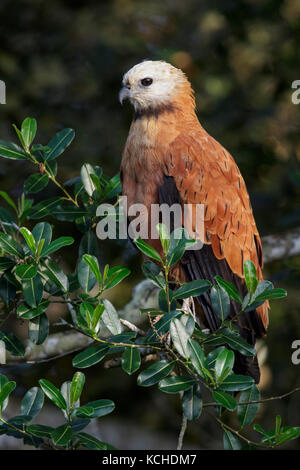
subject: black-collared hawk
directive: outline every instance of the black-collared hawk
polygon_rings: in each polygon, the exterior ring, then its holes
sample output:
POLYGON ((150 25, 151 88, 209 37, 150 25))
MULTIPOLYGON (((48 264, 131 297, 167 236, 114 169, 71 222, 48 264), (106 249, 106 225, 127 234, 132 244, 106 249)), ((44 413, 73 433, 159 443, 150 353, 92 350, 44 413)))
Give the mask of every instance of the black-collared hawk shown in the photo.
MULTIPOLYGON (((182 71, 163 61, 143 61, 129 70, 123 77, 123 87, 119 93, 120 102, 128 98, 134 106, 135 112, 123 154, 121 166, 121 176, 123 195, 127 197, 128 207, 135 203, 144 204, 151 218, 151 204, 204 204, 204 243, 201 250, 188 250, 171 272, 172 280, 183 281, 205 279, 213 282, 216 275, 234 284, 243 298, 247 291, 244 278, 243 261, 250 260, 254 263, 260 280, 262 280, 262 247, 244 180, 232 156, 212 137, 206 132, 199 122, 195 112, 194 94, 189 81, 182 71)), ((268 325, 268 301, 261 306, 239 317, 238 322, 241 336, 250 344, 254 346, 256 338, 264 336, 268 325)), ((235 372, 252 376, 258 384, 260 375, 257 359, 236 353, 235 372)), ((204 294, 197 299, 201 307, 204 324, 213 332, 219 327, 220 321, 212 309, 209 294, 204 294)), ((146 241, 162 253, 162 249, 158 240, 150 237, 146 241)), ((232 300, 230 316, 235 316, 240 310, 240 306, 232 300)))

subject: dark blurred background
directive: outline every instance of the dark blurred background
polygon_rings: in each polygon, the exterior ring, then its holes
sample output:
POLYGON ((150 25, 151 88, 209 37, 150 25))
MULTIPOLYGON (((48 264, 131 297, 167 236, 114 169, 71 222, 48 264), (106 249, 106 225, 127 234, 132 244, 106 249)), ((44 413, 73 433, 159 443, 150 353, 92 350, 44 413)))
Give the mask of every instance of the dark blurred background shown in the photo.
MULTIPOLYGON (((203 126, 233 154, 246 180, 259 230, 262 235, 287 231, 300 225, 300 106, 292 103, 292 82, 300 78, 300 2, 296 0, 247 0, 219 2, 208 0, 161 0, 59 1, 22 0, 16 1, 2 0, 0 6, 0 79, 5 81, 7 89, 7 105, 0 105, 0 139, 15 140, 12 123, 19 125, 27 115, 38 120, 38 142, 45 144, 62 127, 73 127, 77 138, 60 161, 59 180, 64 181, 77 175, 83 162, 101 165, 107 175, 113 176, 119 169, 121 155, 133 112, 128 104, 122 109, 117 98, 122 76, 130 67, 144 59, 164 59, 184 70, 195 88, 198 115, 203 126)), ((181 418, 177 399, 152 390, 137 388, 136 377, 129 378, 117 370, 103 371, 101 364, 88 370, 88 388, 85 399, 107 397, 116 400, 116 412, 103 420, 103 436, 120 448, 161 448, 175 446, 181 418)), ((291 342, 300 338, 300 310, 299 305, 300 257, 274 263, 265 267, 265 276, 288 291, 288 299, 272 303, 270 330, 265 343, 268 353, 263 371, 262 389, 265 396, 283 393, 299 385, 300 368, 291 364, 291 342)), ((36 367, 19 367, 10 371, 25 388, 36 385, 38 377, 44 376, 58 385, 72 376, 71 357, 36 367)), ((133 276, 112 299, 118 307, 130 299, 132 286, 142 277, 137 255, 108 243, 100 247, 104 262, 125 264, 133 269, 133 276)), ((259 422, 264 427, 274 427, 276 413, 282 414, 284 424, 300 426, 300 395, 294 395, 283 401, 275 401, 261 407, 259 422)), ((0 159, 0 187, 15 198, 21 194, 24 180, 33 170, 27 163, 0 159)), ((222 434, 207 416, 203 414, 203 420, 190 426, 186 437, 187 446, 198 448, 215 448, 222 434)), ((49 184, 42 197, 50 197, 56 194, 56 188, 49 184)), ((62 232, 71 236, 73 227, 60 223, 62 232)), ((291 442, 288 447, 300 449, 300 440, 291 442)), ((75 256, 68 249, 70 265, 75 256)))

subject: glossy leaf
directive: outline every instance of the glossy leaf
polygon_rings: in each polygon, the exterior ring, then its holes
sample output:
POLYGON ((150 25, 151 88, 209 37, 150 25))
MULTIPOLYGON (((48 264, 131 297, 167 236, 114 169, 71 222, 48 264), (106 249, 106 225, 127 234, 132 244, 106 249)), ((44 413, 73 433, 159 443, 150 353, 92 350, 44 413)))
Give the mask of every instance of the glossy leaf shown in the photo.
POLYGON ((215 276, 215 278, 214 278, 220 287, 222 287, 232 299, 241 304, 242 304, 242 299, 238 291, 234 285, 226 281, 219 276, 215 276))
POLYGON ((101 319, 104 324, 112 334, 117 335, 115 334, 120 334, 122 331, 122 325, 121 325, 119 317, 116 310, 112 304, 111 302, 106 299, 103 299, 103 304, 105 308, 104 312, 102 314, 101 319))
POLYGON ((194 379, 190 377, 186 376, 176 376, 174 377, 170 377, 163 379, 160 381, 158 386, 161 391, 172 394, 187 390, 193 386, 196 383, 194 379))
POLYGON ((78 279, 80 286, 83 290, 83 291, 87 293, 91 291, 94 287, 96 285, 97 279, 90 267, 85 261, 83 258, 79 263, 78 266, 78 279))
POLYGON ((193 420, 197 419, 201 415, 203 403, 202 398, 201 391, 199 386, 196 382, 189 390, 184 391, 182 398, 182 405, 184 416, 189 420, 193 420))
POLYGON ((60 426, 52 431, 51 434, 51 438, 53 441, 55 445, 62 446, 66 446, 71 439, 72 437, 72 430, 70 426, 71 425, 65 424, 61 426, 60 426))
POLYGON ((45 174, 36 173, 38 174, 33 174, 29 176, 29 178, 25 181, 24 186, 24 192, 28 194, 38 193, 39 192, 45 188, 48 184, 49 183, 49 179, 48 175, 44 173, 45 174))
POLYGON ((6 349, 14 356, 24 356, 25 352, 25 348, 23 344, 13 333, 0 331, 0 340, 4 341, 6 346, 6 349))
POLYGON ((252 295, 254 293, 256 289, 258 284, 258 280, 255 266, 253 262, 249 260, 246 260, 243 265, 246 284, 249 291, 252 295))
POLYGON ((36 275, 34 278, 22 281, 22 289, 24 297, 25 300, 28 305, 34 308, 38 306, 42 299, 43 291, 43 284, 39 275, 36 275))
POLYGON ((196 297, 201 295, 204 293, 210 288, 211 284, 209 281, 203 280, 196 280, 187 283, 177 289, 172 296, 172 300, 177 299, 183 299, 193 296, 191 297, 196 297))
POLYGON ((62 236, 52 242, 42 250, 42 254, 43 256, 47 256, 54 252, 58 251, 60 249, 65 246, 68 246, 74 243, 74 238, 72 237, 62 236))
POLYGON ((225 349, 218 354, 218 355, 216 359, 215 366, 215 375, 218 382, 218 383, 222 383, 225 378, 231 373, 234 363, 234 355, 233 351, 225 349))
POLYGON ((28 149, 33 141, 35 137, 37 129, 37 123, 35 119, 33 118, 27 117, 22 123, 21 128, 21 132, 26 149, 28 149))
POLYGON ((242 449, 242 445, 240 441, 233 433, 226 429, 224 429, 223 441, 224 449, 225 450, 240 450, 242 449))
POLYGON ((52 140, 48 143, 48 147, 50 148, 50 151, 46 153, 46 160, 49 161, 56 158, 64 152, 64 151, 70 144, 74 138, 75 137, 75 133, 73 129, 67 128, 66 128, 56 134, 52 140))
POLYGON ((2 157, 11 159, 16 160, 28 160, 29 158, 23 150, 22 148, 15 144, 11 142, 0 140, 0 156, 2 157))
POLYGON ((74 357, 72 363, 73 367, 82 368, 86 368, 98 363, 105 357, 109 350, 109 346, 105 344, 98 344, 88 348, 74 357))
POLYGON ((22 249, 19 245, 10 235, 0 232, 0 248, 5 252, 3 253, 22 258, 24 255, 24 253, 22 249))
POLYGON ((213 309, 213 310, 218 316, 221 320, 223 322, 228 316, 230 312, 230 300, 229 296, 224 288, 218 285, 214 286, 213 286, 210 292, 210 297, 213 309))
POLYGON ((179 354, 185 358, 188 358, 189 354, 187 343, 189 339, 190 335, 187 333, 186 328, 182 321, 176 318, 171 321, 170 326, 170 334, 175 347, 179 354))
POLYGON ((232 374, 225 378, 220 387, 220 391, 230 392, 247 390, 248 389, 253 386, 254 380, 252 377, 248 376, 232 374))
POLYGON ((238 414, 238 419, 241 426, 243 428, 251 424, 255 417, 259 409, 260 405, 259 403, 250 404, 242 405, 243 402, 260 401, 260 392, 254 383, 249 389, 242 392, 239 398, 239 404, 237 412, 238 414))
POLYGON ((212 394, 215 401, 225 408, 231 411, 233 411, 236 409, 237 405, 237 404, 234 398, 230 395, 226 393, 218 391, 214 391, 212 394))
POLYGON ((139 351, 138 348, 131 347, 127 347, 124 352, 122 356, 122 369, 130 375, 137 371, 139 369, 141 362, 141 356, 139 351))
POLYGON ((33 387, 27 391, 22 400, 21 405, 20 411, 21 415, 24 415, 29 416, 33 418, 38 415, 38 414, 42 408, 44 403, 44 394, 42 390, 37 387, 33 387))
POLYGON ((54 404, 60 408, 60 409, 65 410, 67 409, 67 404, 62 394, 59 389, 52 384, 52 383, 45 379, 41 379, 40 378, 39 383, 43 391, 54 404))
POLYGON ((31 279, 36 276, 37 272, 37 267, 36 265, 28 264, 23 264, 17 266, 15 271, 17 276, 21 278, 22 280, 26 280, 31 279))
POLYGON ((173 370, 175 363, 174 361, 170 362, 166 361, 167 360, 163 360, 155 363, 140 373, 137 379, 138 385, 147 387, 155 384, 168 375, 173 370))
POLYGON ((44 268, 43 273, 46 274, 49 279, 65 292, 67 292, 69 288, 69 283, 67 275, 50 259, 45 259, 42 261, 42 265, 44 268))
POLYGON ((47 316, 44 312, 42 314, 31 319, 28 324, 28 329, 29 339, 35 344, 39 345, 43 343, 47 337, 49 333, 49 321, 47 316))
POLYGON ((161 263, 162 263, 162 260, 159 254, 155 249, 140 238, 134 240, 134 242, 139 250, 146 255, 146 256, 156 260, 157 261, 161 263))

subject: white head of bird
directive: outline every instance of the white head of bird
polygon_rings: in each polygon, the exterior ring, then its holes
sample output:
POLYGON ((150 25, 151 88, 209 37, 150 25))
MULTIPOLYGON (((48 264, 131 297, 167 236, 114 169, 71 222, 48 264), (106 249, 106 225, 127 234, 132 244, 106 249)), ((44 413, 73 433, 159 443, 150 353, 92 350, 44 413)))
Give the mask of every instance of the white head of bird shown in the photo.
POLYGON ((165 106, 171 103, 177 95, 183 92, 187 87, 191 90, 190 85, 184 73, 179 69, 164 61, 152 61, 148 60, 140 63, 131 68, 123 77, 123 87, 119 93, 119 99, 122 104, 125 99, 129 99, 137 112, 151 108, 165 106))

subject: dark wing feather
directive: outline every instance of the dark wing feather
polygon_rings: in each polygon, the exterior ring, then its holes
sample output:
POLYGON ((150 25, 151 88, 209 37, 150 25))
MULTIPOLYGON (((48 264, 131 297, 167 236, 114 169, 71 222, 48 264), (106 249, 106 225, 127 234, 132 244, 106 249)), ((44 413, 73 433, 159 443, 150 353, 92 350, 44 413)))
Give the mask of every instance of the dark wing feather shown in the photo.
MULTIPOLYGON (((247 291, 244 280, 233 273, 225 259, 217 259, 210 244, 204 244, 201 250, 188 250, 180 262, 185 274, 186 280, 189 281, 201 279, 205 279, 213 282, 216 275, 220 276, 225 280, 234 284, 243 298, 247 291)), ((260 315, 255 311, 244 313, 239 320, 239 327, 241 336, 251 345, 255 345, 255 339, 264 335, 265 331, 260 315)), ((164 175, 163 179, 163 183, 158 189, 160 205, 164 203, 170 205, 177 203, 183 204, 173 177, 164 175)), ((259 369, 257 359, 244 356, 236 352, 235 371, 237 373, 248 374, 254 377, 255 381, 259 383, 259 369)), ((197 298, 204 312, 206 323, 211 331, 217 330, 220 325, 220 320, 212 309, 210 299, 208 293, 197 298)), ((232 300, 230 318, 239 313, 240 307, 237 303, 232 300)))

